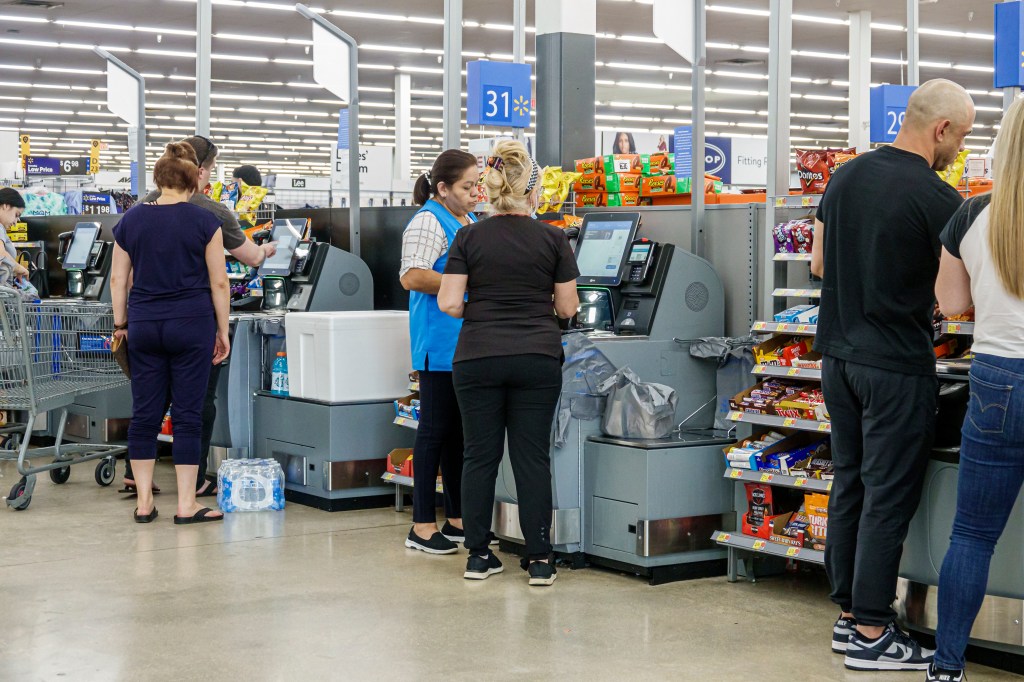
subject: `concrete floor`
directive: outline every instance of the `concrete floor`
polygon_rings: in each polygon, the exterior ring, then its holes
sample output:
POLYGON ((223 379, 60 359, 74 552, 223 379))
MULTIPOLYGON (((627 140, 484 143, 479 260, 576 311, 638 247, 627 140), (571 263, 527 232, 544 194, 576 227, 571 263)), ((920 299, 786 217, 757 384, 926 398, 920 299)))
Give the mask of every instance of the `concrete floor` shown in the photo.
MULTIPOLYGON (((71 481, 60 488, 41 476, 30 509, 16 513, 0 507, 0 601, 5 617, 0 639, 0 680, 450 680, 681 680, 746 681, 923 680, 923 673, 851 673, 828 648, 834 612, 821 577, 809 575, 730 585, 722 577, 650 587, 644 581, 602 570, 562 571, 552 588, 529 588, 514 556, 501 555, 506 572, 479 583, 462 580, 465 554, 434 558, 402 547, 410 522, 409 513, 375 510, 331 514, 293 504, 285 512, 229 515, 224 524, 174 527, 173 471, 161 462, 157 479, 166 492, 156 498, 162 516, 151 526, 131 522, 132 502, 95 484, 89 464, 73 470, 71 481)), ((1014 675, 972 666, 970 682, 1022 679, 1014 675)), ((4 495, 17 478, 11 463, 0 464, 0 489, 4 495)))

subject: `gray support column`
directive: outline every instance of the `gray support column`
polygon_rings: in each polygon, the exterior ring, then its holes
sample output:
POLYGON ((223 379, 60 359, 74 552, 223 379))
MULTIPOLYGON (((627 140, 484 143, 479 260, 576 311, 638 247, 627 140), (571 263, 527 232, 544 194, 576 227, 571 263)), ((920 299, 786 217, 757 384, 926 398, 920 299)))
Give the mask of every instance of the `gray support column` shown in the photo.
POLYGON ((849 111, 848 134, 849 145, 856 148, 859 154, 870 150, 870 93, 871 71, 871 12, 864 10, 849 13, 849 111))
POLYGON ((536 156, 539 164, 569 168, 575 159, 594 156, 595 130, 596 0, 536 0, 536 69, 537 135, 536 156))
POLYGON ((907 0, 907 85, 920 85, 919 44, 919 0, 907 0))
POLYGON ((402 181, 408 181, 411 173, 411 76, 407 74, 400 74, 395 76, 395 150, 393 178, 402 181))
POLYGON ((706 47, 706 0, 693 0, 694 14, 693 20, 694 32, 694 59, 691 72, 691 111, 693 146, 692 156, 691 191, 691 253, 703 257, 705 253, 705 203, 704 184, 705 162, 705 100, 707 52, 706 47))
POLYGON ((444 0, 444 22, 443 93, 443 145, 444 149, 461 149, 461 111, 463 82, 461 73, 462 69, 462 40, 463 0, 444 0))
POLYGON ((196 134, 208 137, 210 133, 211 69, 212 0, 197 0, 196 39, 196 75, 195 126, 196 134))
POLYGON ((792 0, 770 0, 768 72, 768 154, 769 158, 767 184, 766 227, 759 236, 762 247, 761 251, 759 285, 761 289, 761 319, 771 319, 776 304, 771 288, 767 286, 769 269, 775 265, 773 261, 774 248, 768 228, 776 223, 773 197, 786 196, 789 192, 791 173, 790 130, 791 104, 792 0))
MULTIPOLYGON (((525 64, 526 48, 526 4, 527 0, 513 0, 514 5, 513 12, 513 62, 519 64, 525 64)), ((514 130, 514 139, 522 141, 525 133, 525 129, 517 129, 514 130)))

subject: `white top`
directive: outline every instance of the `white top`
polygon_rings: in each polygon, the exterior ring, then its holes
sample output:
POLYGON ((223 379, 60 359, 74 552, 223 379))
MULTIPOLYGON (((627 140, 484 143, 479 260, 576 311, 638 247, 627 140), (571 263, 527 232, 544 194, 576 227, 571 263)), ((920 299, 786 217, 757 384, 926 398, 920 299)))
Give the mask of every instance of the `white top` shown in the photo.
POLYGON ((437 218, 428 211, 421 211, 415 215, 403 233, 401 262, 399 277, 403 276, 411 269, 433 270, 434 265, 441 256, 448 250, 449 246, 445 231, 437 218))

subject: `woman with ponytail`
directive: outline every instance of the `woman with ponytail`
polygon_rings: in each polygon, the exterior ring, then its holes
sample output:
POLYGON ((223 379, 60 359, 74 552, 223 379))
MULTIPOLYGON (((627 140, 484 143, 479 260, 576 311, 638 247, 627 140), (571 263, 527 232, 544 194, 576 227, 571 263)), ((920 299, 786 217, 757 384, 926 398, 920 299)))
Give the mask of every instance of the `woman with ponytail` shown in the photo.
POLYGON ((968 199, 955 214, 941 235, 943 247, 935 294, 944 315, 960 314, 975 305, 974 356, 970 370, 970 400, 962 431, 956 509, 950 545, 939 574, 937 649, 927 680, 958 682, 964 678, 965 652, 972 627, 985 595, 991 558, 1020 492, 1024 478, 1024 100, 1018 97, 1007 111, 994 143, 994 192, 968 199))
POLYGON ((452 361, 462 322, 447 316, 438 308, 437 295, 451 244, 460 230, 475 221, 472 212, 476 208, 479 173, 475 156, 459 150, 447 150, 436 159, 430 171, 419 177, 414 188, 414 201, 423 207, 410 222, 403 235, 400 279, 403 287, 410 292, 410 326, 413 368, 420 373, 420 416, 414 449, 413 526, 405 542, 406 547, 432 554, 450 554, 457 551, 457 542, 463 542, 461 495, 463 448, 462 420, 452 381, 452 361), (436 523, 435 490, 439 466, 443 481, 446 522, 440 531, 436 523))
POLYGON ((172 450, 177 479, 178 503, 174 523, 187 524, 222 520, 222 513, 202 506, 195 497, 201 451, 203 402, 212 365, 221 363, 229 354, 228 323, 229 292, 220 219, 210 211, 188 202, 198 186, 199 162, 193 147, 183 143, 171 143, 154 167, 154 180, 161 193, 155 201, 138 204, 125 213, 114 230, 115 242, 111 278, 115 338, 127 339, 132 381, 133 412, 128 432, 128 447, 139 502, 133 517, 137 523, 149 523, 157 518, 152 486, 158 436, 170 394, 173 405, 175 436, 172 450))
POLYGON ((573 317, 579 305, 575 282, 579 274, 569 242, 562 230, 530 218, 538 205, 541 170, 520 142, 505 141, 496 145, 485 180, 490 202, 498 214, 460 231, 452 245, 439 294, 440 309, 464 322, 454 357, 454 385, 462 411, 465 436, 463 499, 466 546, 470 553, 464 578, 481 580, 504 569, 489 547, 496 477, 503 456, 506 437, 518 495, 520 524, 526 541, 527 557, 521 566, 529 572, 529 585, 551 585, 557 577, 551 559, 550 527, 552 516, 552 497, 549 444, 551 428, 560 391, 562 351, 558 319, 573 317))

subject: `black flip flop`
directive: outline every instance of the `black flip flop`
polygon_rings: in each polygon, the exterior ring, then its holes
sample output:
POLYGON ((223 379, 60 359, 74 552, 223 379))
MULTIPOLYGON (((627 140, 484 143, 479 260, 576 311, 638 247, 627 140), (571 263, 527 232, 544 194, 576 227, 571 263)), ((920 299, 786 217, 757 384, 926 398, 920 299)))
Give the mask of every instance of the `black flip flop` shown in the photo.
POLYGON ((150 523, 156 519, 158 515, 158 510, 154 507, 151 513, 146 515, 140 515, 137 507, 133 513, 133 516, 136 523, 150 523))
MULTIPOLYGON (((137 486, 133 484, 124 484, 124 487, 117 492, 128 495, 130 499, 137 496, 137 486)), ((152 490, 153 495, 160 494, 161 490, 157 485, 153 485, 152 490)))
POLYGON ((219 516, 208 516, 213 510, 204 507, 198 511, 191 517, 182 517, 175 515, 174 518, 174 523, 177 525, 181 525, 202 523, 219 521, 223 521, 223 515, 219 516))
POLYGON ((211 483, 205 491, 196 493, 196 498, 209 497, 217 497, 217 486, 211 483))

